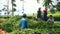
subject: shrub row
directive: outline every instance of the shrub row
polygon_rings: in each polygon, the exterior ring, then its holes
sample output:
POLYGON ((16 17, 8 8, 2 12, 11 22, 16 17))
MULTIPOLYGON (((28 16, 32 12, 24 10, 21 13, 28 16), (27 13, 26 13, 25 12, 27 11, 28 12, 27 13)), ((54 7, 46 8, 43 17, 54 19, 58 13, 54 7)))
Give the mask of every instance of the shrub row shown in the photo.
MULTIPOLYGON (((34 30, 35 32, 36 30, 40 32, 42 31, 42 32, 51 31, 52 32, 53 31, 53 33, 54 33, 58 31, 59 32, 60 29, 60 26, 57 25, 57 24, 54 24, 54 23, 49 23, 41 20, 40 21, 36 21, 32 19, 27 18, 28 20, 29 27, 30 29, 33 29, 33 30, 31 30, 32 31, 34 30), (34 29, 35 29, 35 30, 34 29), (43 29, 43 30, 42 29, 43 29)), ((19 28, 19 25, 20 24, 19 21, 21 19, 21 16, 14 16, 9 18, 9 20, 8 19, 2 23, 3 29, 8 32, 7 32, 18 33, 17 31, 14 30, 17 30, 19 28)), ((27 30, 28 32, 31 32, 27 30)))

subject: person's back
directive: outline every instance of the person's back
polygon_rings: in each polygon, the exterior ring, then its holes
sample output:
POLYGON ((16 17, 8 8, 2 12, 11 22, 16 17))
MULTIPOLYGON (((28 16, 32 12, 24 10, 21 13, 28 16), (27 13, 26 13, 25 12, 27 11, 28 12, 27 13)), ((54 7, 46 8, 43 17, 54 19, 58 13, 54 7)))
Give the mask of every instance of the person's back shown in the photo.
POLYGON ((21 30, 27 28, 28 28, 28 24, 26 19, 24 15, 23 17, 20 21, 20 28, 21 30))
POLYGON ((39 10, 37 12, 37 19, 40 20, 41 18, 41 8, 39 8, 39 10))
POLYGON ((47 21, 47 8, 45 8, 44 13, 44 20, 47 21))

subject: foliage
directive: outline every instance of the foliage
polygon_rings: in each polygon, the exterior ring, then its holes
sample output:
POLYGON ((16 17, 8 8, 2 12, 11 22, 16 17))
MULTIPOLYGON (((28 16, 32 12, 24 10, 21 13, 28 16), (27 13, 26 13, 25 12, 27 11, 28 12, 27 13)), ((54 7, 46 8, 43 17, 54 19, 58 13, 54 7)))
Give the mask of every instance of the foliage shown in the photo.
POLYGON ((51 32, 53 34, 58 34, 60 29, 49 29, 51 30, 43 29, 34 29, 36 30, 32 29, 24 29, 26 30, 18 31, 16 30, 10 33, 11 34, 32 34, 33 32, 37 32, 42 34, 46 34, 46 32, 51 32))
POLYGON ((16 0, 11 0, 14 1, 16 0))
POLYGON ((13 7, 13 12, 16 11, 15 7, 14 9, 13 7))
POLYGON ((10 34, 20 34, 18 33, 22 34, 23 32, 27 32, 25 33, 29 34, 33 32, 42 32, 40 33, 44 34, 48 31, 54 33, 52 34, 59 32, 60 32, 59 29, 60 31, 60 25, 54 23, 50 23, 40 20, 41 21, 36 21, 32 19, 26 18, 28 19, 29 29, 23 30, 18 32, 18 30, 17 30, 19 27, 19 21, 21 18, 21 16, 14 16, 10 18, 9 17, 9 21, 8 19, 4 22, 2 23, 3 27, 4 30, 8 32, 10 32, 10 34))
POLYGON ((59 12, 60 10, 60 2, 58 2, 56 6, 56 8, 59 12))
POLYGON ((15 6, 16 8, 16 4, 12 4, 15 6))
POLYGON ((19 29, 19 20, 21 17, 14 16, 12 17, 8 20, 8 18, 5 22, 1 23, 3 24, 3 29, 8 32, 12 32, 12 31, 17 29, 18 27, 19 29))
POLYGON ((44 4, 42 4, 46 7, 48 7, 50 3, 51 5, 52 1, 53 0, 44 0, 44 4))
POLYGON ((56 10, 53 8, 51 8, 50 11, 52 14, 56 13, 56 10))
POLYGON ((49 15, 53 15, 53 16, 55 20, 56 21, 60 21, 60 11, 56 11, 56 12, 52 14, 50 10, 48 13, 48 17, 49 15))

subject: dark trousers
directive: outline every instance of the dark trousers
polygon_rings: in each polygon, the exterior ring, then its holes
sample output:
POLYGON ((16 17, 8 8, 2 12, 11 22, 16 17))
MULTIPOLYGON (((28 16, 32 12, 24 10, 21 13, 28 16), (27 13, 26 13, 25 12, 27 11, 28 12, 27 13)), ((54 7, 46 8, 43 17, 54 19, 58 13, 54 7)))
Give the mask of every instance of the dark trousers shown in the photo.
POLYGON ((47 17, 47 12, 44 12, 44 19, 46 22, 48 18, 47 17))

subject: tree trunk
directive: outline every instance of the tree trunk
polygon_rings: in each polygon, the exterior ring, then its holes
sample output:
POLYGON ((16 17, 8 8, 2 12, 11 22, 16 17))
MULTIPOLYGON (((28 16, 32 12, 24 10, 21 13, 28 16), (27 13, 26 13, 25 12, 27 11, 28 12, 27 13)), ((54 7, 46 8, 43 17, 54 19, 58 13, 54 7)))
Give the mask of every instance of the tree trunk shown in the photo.
POLYGON ((13 7, 13 0, 12 3, 12 16, 14 16, 13 7))
POLYGON ((8 3, 7 8, 7 17, 9 17, 9 0, 7 0, 7 5, 8 3))

